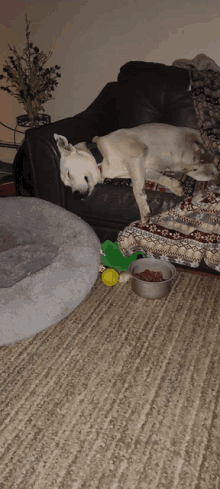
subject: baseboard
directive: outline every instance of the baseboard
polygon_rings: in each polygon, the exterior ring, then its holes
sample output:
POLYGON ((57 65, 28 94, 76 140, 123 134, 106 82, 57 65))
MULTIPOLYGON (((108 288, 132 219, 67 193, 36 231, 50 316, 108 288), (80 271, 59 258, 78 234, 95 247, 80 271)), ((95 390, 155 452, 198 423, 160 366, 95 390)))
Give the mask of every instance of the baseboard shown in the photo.
POLYGON ((176 267, 177 271, 180 271, 193 274, 207 276, 215 278, 220 279, 220 274, 218 275, 215 274, 219 272, 217 272, 213 270, 213 273, 209 273, 200 271, 196 271, 190 268, 184 268, 178 267, 174 264, 176 267))
POLYGON ((0 197, 3 197, 16 196, 16 191, 14 182, 12 177, 10 176, 4 176, 0 181, 0 197))
POLYGON ((0 161, 0 175, 1 173, 12 174, 13 172, 13 164, 11 163, 0 161))

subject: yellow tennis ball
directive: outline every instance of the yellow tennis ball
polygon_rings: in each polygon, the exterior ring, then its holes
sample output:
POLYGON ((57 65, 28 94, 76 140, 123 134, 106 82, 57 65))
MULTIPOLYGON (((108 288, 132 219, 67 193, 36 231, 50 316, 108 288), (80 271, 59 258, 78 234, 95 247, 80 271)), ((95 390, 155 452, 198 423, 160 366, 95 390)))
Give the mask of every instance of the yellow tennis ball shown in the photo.
POLYGON ((110 269, 106 269, 102 274, 102 280, 104 284, 108 286, 112 286, 116 284, 118 282, 119 278, 119 274, 114 269, 108 268, 110 269))

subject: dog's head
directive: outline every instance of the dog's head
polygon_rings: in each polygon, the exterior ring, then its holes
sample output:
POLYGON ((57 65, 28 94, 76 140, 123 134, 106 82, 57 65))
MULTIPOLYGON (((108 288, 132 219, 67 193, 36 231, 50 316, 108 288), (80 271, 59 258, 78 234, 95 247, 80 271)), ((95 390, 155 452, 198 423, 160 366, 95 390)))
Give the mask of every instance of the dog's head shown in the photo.
POLYGON ((100 172, 96 163, 95 159, 84 143, 77 144, 76 147, 69 143, 65 137, 61 135, 54 134, 54 138, 57 142, 57 145, 61 155, 60 164, 60 175, 64 184, 71 187, 75 198, 82 199, 90 196, 100 178, 100 172))

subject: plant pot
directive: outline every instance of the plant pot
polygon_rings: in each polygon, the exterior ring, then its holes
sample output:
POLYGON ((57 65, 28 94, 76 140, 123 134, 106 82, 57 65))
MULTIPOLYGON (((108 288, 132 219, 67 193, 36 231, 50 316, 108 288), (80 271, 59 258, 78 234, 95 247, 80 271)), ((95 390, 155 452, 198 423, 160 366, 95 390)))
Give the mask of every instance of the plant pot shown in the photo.
POLYGON ((16 118, 18 126, 27 127, 37 127, 43 125, 50 124, 51 122, 51 116, 47 114, 39 114, 37 117, 33 118, 33 119, 26 114, 25 115, 21 115, 17 117, 16 118))

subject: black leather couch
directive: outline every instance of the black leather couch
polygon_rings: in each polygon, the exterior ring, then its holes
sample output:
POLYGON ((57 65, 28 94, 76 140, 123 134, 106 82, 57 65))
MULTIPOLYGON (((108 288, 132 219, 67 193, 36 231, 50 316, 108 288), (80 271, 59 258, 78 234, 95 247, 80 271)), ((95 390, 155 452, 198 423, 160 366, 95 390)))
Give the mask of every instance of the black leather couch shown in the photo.
MULTIPOLYGON (((64 135, 72 145, 82 141, 91 141, 94 136, 102 136, 121 128, 127 128, 150 122, 160 122, 180 126, 185 126, 197 128, 197 120, 194 108, 192 93, 188 90, 190 82, 188 71, 182 68, 162 64, 136 61, 131 61, 121 67, 117 81, 108 83, 89 107, 79 114, 39 128, 26 130, 25 140, 15 157, 13 167, 16 195, 34 196, 56 204, 78 215, 91 225, 102 243, 108 239, 116 241, 119 231, 134 221, 140 219, 139 210, 133 195, 132 187, 128 186, 129 181, 106 181, 102 184, 97 185, 93 194, 86 200, 82 201, 74 199, 71 189, 63 184, 60 178, 59 163, 60 156, 53 133, 64 135)), ((153 216, 178 204, 183 199, 171 193, 164 193, 160 191, 147 191, 149 205, 153 216)), ((194 269, 220 275, 202 262, 201 267, 194 269)))

